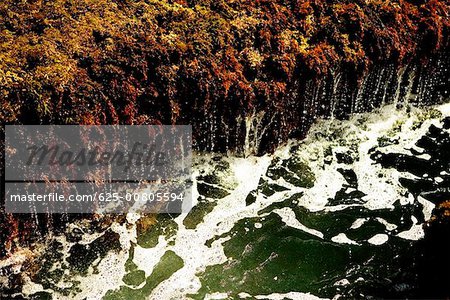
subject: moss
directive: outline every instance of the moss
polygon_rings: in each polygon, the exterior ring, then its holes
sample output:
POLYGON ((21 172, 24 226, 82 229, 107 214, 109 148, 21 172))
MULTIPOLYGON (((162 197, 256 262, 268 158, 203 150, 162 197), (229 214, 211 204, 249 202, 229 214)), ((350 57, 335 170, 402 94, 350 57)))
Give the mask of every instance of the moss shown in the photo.
POLYGON ((197 225, 201 223, 206 215, 213 210, 217 203, 203 198, 200 198, 197 205, 195 205, 183 220, 183 222, 184 226, 188 229, 194 229, 198 226, 197 225))
POLYGON ((141 270, 135 270, 125 275, 122 280, 123 280, 124 283, 131 286, 138 286, 144 282, 145 280, 145 272, 141 270))
POLYGON ((178 228, 178 226, 171 216, 163 214, 159 214, 156 219, 156 222, 152 225, 148 227, 142 227, 138 225, 137 230, 137 244, 144 248, 152 248, 157 245, 159 240, 159 236, 164 235, 166 239, 168 239, 173 236, 178 228))
POLYGON ((395 144, 398 144, 399 142, 398 138, 394 138, 386 136, 381 136, 377 138, 378 146, 380 147, 384 147, 395 144))
MULTIPOLYGON (((339 0, 332 3, 303 0, 296 4, 273 0, 260 2, 236 1, 229 3, 222 0, 211 3, 205 0, 167 2, 163 0, 120 2, 109 0, 89 0, 77 1, 59 0, 48 2, 20 2, 5 0, 0 5, 0 93, 3 99, 0 119, 4 122, 28 122, 32 119, 42 123, 82 123, 86 124, 127 123, 182 122, 183 117, 170 109, 173 102, 187 112, 190 108, 204 110, 209 98, 218 105, 224 100, 238 97, 244 109, 263 90, 267 95, 279 93, 279 87, 288 83, 298 69, 321 76, 339 64, 351 65, 353 70, 365 70, 371 64, 386 60, 402 63, 411 59, 415 54, 422 55, 447 46, 449 24, 448 17, 449 7, 446 1, 428 1, 423 4, 409 1, 371 1, 351 3, 339 0), (198 100, 191 98, 196 94, 200 96, 198 100), (182 101, 189 99, 187 106, 182 101)), ((224 109, 233 109, 225 104, 224 109)))
POLYGON ((399 119, 401 120, 396 120, 389 131, 387 133, 388 136, 391 137, 395 136, 397 133, 401 132, 402 127, 405 122, 405 120, 403 120, 399 119))
POLYGON ((203 196, 210 198, 216 199, 220 199, 225 197, 229 195, 230 194, 227 190, 217 187, 203 183, 199 182, 197 185, 198 192, 203 196))
POLYGON ((417 120, 414 121, 412 127, 413 130, 420 128, 425 121, 431 119, 438 119, 442 118, 442 112, 434 108, 429 108, 422 111, 417 115, 417 120))
MULTIPOLYGON (((291 157, 291 158, 284 160, 277 158, 273 160, 267 171, 266 176, 274 180, 282 178, 289 183, 299 187, 311 187, 314 185, 315 177, 308 165, 299 158, 295 156, 291 157)), ((264 186, 262 188, 265 193, 272 194, 276 191, 283 191, 275 185, 269 185, 263 182, 259 182, 264 186)))
POLYGON ((175 272, 180 269, 184 266, 183 260, 172 251, 168 251, 164 253, 161 259, 155 267, 152 272, 150 276, 145 279, 145 284, 142 288, 138 289, 134 289, 124 286, 121 287, 117 290, 111 290, 107 292, 103 299, 106 300, 117 300, 121 299, 126 300, 131 300, 135 299, 138 300, 147 298, 151 293, 151 292, 157 285, 171 276, 175 272))

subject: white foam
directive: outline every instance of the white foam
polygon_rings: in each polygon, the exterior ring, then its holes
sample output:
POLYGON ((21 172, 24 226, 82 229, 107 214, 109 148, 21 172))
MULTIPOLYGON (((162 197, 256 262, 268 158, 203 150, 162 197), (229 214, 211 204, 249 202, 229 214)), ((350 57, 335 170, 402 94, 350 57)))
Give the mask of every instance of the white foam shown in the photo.
POLYGON ((349 285, 350 283, 348 279, 344 279, 340 280, 334 283, 335 286, 342 286, 349 285))
POLYGON ((336 243, 347 244, 359 245, 358 243, 348 238, 345 233, 341 233, 331 238, 332 241, 336 243))
POLYGON ((435 206, 435 204, 427 200, 420 196, 418 198, 418 202, 422 204, 423 206, 423 211, 425 220, 429 220, 430 219, 432 215, 432 211, 434 210, 435 206))
POLYGON ((235 177, 237 181, 237 186, 235 190, 231 191, 230 195, 220 200, 211 212, 204 217, 204 221, 198 225, 196 229, 186 229, 182 223, 185 215, 181 215, 176 219, 180 227, 174 238, 174 245, 168 247, 184 260, 184 267, 177 271, 167 280, 161 283, 152 293, 150 298, 155 299, 169 299, 176 298, 183 294, 195 293, 201 286, 196 274, 205 270, 206 266, 218 264, 225 262, 228 258, 224 255, 222 244, 226 239, 221 239, 212 243, 211 248, 205 247, 205 242, 215 236, 228 232, 238 220, 247 217, 255 216, 260 208, 267 205, 259 202, 264 199, 260 196, 257 202, 250 206, 246 206, 245 200, 247 195, 253 190, 257 188, 260 177, 265 173, 271 161, 269 156, 255 158, 229 158, 228 160, 234 173, 240 175, 235 177))
MULTIPOLYGON (((371 148, 378 145, 378 138, 390 134, 392 138, 398 139, 398 143, 383 147, 381 151, 393 153, 409 153, 407 149, 414 149, 416 140, 425 133, 430 124, 437 124, 437 120, 425 120, 421 127, 413 130, 413 125, 420 110, 413 108, 410 113, 396 110, 391 105, 370 114, 355 115, 348 121, 320 121, 312 127, 307 139, 301 142, 291 141, 285 146, 281 147, 272 155, 242 158, 232 157, 222 158, 230 163, 230 174, 224 174, 226 187, 231 195, 217 201, 217 205, 213 209, 195 229, 186 229, 183 224, 186 213, 179 215, 175 220, 179 228, 169 244, 162 235, 156 247, 147 249, 135 245, 133 262, 148 276, 166 251, 171 249, 183 260, 184 266, 155 288, 149 298, 154 299, 185 299, 187 294, 194 294, 202 287, 197 275, 205 270, 207 266, 224 263, 228 259, 224 254, 222 244, 230 238, 222 238, 214 241, 209 248, 204 243, 218 235, 228 233, 238 221, 244 218, 259 217, 257 212, 273 203, 282 201, 297 193, 304 193, 298 204, 313 212, 321 211, 329 213, 345 209, 351 206, 364 206, 370 210, 392 208, 395 201, 402 199, 402 204, 409 204, 415 199, 403 197, 406 191, 399 183, 399 177, 411 176, 393 169, 383 169, 380 164, 375 164, 368 153, 371 148), (313 187, 308 189, 291 185, 282 178, 275 181, 263 175, 274 157, 289 158, 291 147, 299 145, 296 155, 306 162, 314 174, 316 179, 313 187), (366 194, 363 204, 327 206, 329 198, 334 198, 335 194, 347 183, 342 175, 336 169, 349 167, 354 171, 358 179, 358 190, 366 194), (246 206, 245 197, 256 188, 261 177, 270 182, 278 184, 290 189, 267 197, 259 194, 253 204, 246 206), (360 158, 350 165, 338 163, 335 158, 329 164, 325 163, 325 153, 329 148, 333 153, 349 151, 360 158), (400 133, 392 133, 391 129, 400 120, 402 124, 400 133), (329 137, 333 132, 342 131, 339 138, 333 140, 329 137)), ((110 289, 115 289, 124 284, 120 281, 125 273, 124 266, 129 254, 128 250, 132 242, 136 242, 136 233, 135 226, 128 227, 115 224, 112 229, 120 234, 120 242, 125 250, 118 254, 111 252, 100 263, 98 267, 99 273, 84 278, 80 277, 82 292, 74 299, 99 299, 110 289)), ((319 231, 305 226, 298 221, 293 210, 289 208, 283 208, 272 211, 278 214, 286 225, 323 238, 324 234, 319 231)), ((239 294, 241 298, 252 297, 259 299, 320 299, 310 294, 293 291, 289 293, 252 296, 244 292, 239 294)), ((193 155, 198 164, 192 171, 195 179, 201 170, 207 172, 213 170, 212 154, 197 154, 193 155)), ((419 240, 423 235, 422 225, 415 222, 411 228, 398 234, 399 238, 419 240)), ((374 236, 367 241, 374 245, 380 245, 390 241, 387 234, 381 233, 374 236)), ((429 219, 434 205, 421 197, 417 200, 423 204, 425 219, 429 219)), ((342 233, 330 238, 334 242, 339 243, 358 244, 342 233)), ((28 282, 23 289, 29 293, 39 290, 40 286, 28 282)), ((398 226, 381 218, 377 218, 390 232, 398 226)), ((369 219, 359 218, 349 228, 358 229, 369 219)), ((127 217, 128 225, 136 223, 140 215, 129 213, 127 217)), ((197 183, 194 179, 192 199, 195 206, 198 196, 197 183)), ((222 293, 208 294, 209 299, 224 299, 229 295, 222 293)), ((450 104, 436 107, 445 114, 450 116, 450 104)), ((96 237, 83 236, 83 241, 87 243, 96 237)), ((259 227, 264 225, 264 219, 254 225, 259 227)))
POLYGON ((377 245, 381 245, 387 242, 389 238, 388 235, 384 234, 376 234, 376 235, 369 239, 368 241, 370 244, 377 245))
POLYGON ((424 233, 423 226, 422 224, 414 224, 409 230, 401 232, 397 235, 398 237, 409 240, 418 240, 424 237, 424 233))
POLYGON ((397 236, 404 239, 411 240, 417 240, 423 238, 425 233, 424 232, 423 225, 418 223, 417 219, 413 216, 411 218, 413 225, 410 229, 399 233, 397 236))
POLYGON ((377 216, 377 219, 381 224, 385 225, 386 229, 389 231, 395 230, 398 226, 394 224, 388 222, 382 218, 378 217, 377 216))
POLYGON ((313 229, 307 227, 299 222, 296 217, 294 211, 292 211, 292 209, 285 207, 285 208, 273 210, 273 212, 277 213, 282 219, 283 222, 288 226, 299 229, 323 239, 324 235, 320 231, 313 229))
POLYGON ((364 223, 368 221, 368 219, 366 218, 359 218, 355 220, 353 224, 352 224, 350 228, 353 229, 357 229, 361 227, 364 223))

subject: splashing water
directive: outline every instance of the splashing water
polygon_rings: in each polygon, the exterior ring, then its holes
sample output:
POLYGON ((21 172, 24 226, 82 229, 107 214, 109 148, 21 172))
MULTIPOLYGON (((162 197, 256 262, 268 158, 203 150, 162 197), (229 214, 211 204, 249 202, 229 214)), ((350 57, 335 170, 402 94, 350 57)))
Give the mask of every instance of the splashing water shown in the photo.
MULTIPOLYGON (((25 278, 20 293, 25 296, 44 295, 55 298, 92 299, 246 299, 306 299, 350 297, 407 297, 413 295, 416 283, 415 262, 417 255, 416 243, 424 234, 421 224, 430 218, 433 207, 433 191, 449 182, 449 164, 433 164, 434 159, 446 160, 426 150, 426 145, 417 142, 438 133, 443 142, 449 133, 445 117, 450 116, 450 104, 420 109, 411 107, 398 110, 391 104, 375 112, 356 115, 347 121, 323 120, 316 123, 304 141, 291 141, 271 155, 244 158, 209 154, 196 154, 193 191, 194 207, 189 214, 151 216, 127 215, 125 220, 115 222, 105 231, 96 234, 88 230, 90 224, 74 224, 66 235, 51 238, 46 244, 40 271, 25 278), (413 162, 426 162, 433 165, 433 174, 420 173, 401 164, 408 157, 413 162)), ((437 147, 444 145, 434 138, 437 147)))

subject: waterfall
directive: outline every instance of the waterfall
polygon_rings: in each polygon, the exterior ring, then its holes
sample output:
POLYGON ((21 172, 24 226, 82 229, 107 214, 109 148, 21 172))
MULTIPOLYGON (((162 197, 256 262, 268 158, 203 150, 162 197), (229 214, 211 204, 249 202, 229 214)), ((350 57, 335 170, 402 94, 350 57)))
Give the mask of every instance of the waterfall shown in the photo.
POLYGON ((257 154, 260 148, 261 141, 265 133, 269 129, 273 122, 276 115, 274 113, 266 123, 263 122, 266 115, 266 111, 261 111, 257 112, 255 108, 250 116, 245 117, 245 134, 244 147, 243 151, 244 153, 244 157, 257 154))
POLYGON ((401 91, 402 83, 403 76, 406 70, 406 67, 402 67, 398 72, 396 80, 397 85, 396 86, 393 102, 396 108, 400 100, 401 91))
POLYGON ((332 83, 332 92, 330 104, 330 118, 333 120, 335 117, 335 113, 336 105, 339 100, 338 96, 337 95, 338 88, 340 84, 342 76, 342 74, 337 70, 333 70, 331 71, 332 83))
MULTIPOLYGON (((403 66, 390 63, 375 65, 361 75, 353 74, 354 71, 343 68, 335 68, 329 71, 328 75, 319 78, 301 78, 293 83, 290 88, 296 92, 289 92, 286 97, 295 97, 285 101, 290 104, 279 110, 266 107, 258 108, 264 112, 264 117, 258 118, 259 112, 253 110, 248 120, 258 119, 257 125, 250 121, 246 123, 252 127, 260 127, 273 132, 278 139, 273 139, 269 142, 284 141, 291 137, 304 137, 313 123, 317 118, 346 119, 353 114, 367 112, 388 104, 400 107, 410 104, 417 106, 439 104, 449 96, 448 88, 449 74, 450 62, 446 54, 441 54, 429 60, 426 64, 416 61, 411 62, 403 66), (285 115, 289 116, 289 122, 284 123, 287 128, 278 125, 285 115), (275 122, 276 126, 268 124, 270 120, 275 122), (291 132, 297 133, 293 136, 291 132)), ((248 131, 245 138, 247 150, 255 146, 254 142, 249 144, 252 134, 248 131)))
MULTIPOLYGON (((227 107, 224 103, 241 103, 237 101, 224 102, 216 98, 201 114, 192 116, 194 150, 202 151, 214 151, 233 154, 238 153, 246 157, 256 154, 271 152, 290 138, 303 138, 317 118, 346 119, 353 113, 359 113, 392 103, 397 105, 410 103, 417 106, 437 104, 448 98, 449 94, 448 89, 450 61, 447 54, 439 54, 425 62, 413 62, 400 68, 392 63, 382 64, 374 66, 361 77, 342 67, 330 70, 328 75, 317 78, 300 75, 287 85, 283 95, 276 99, 257 99, 250 111, 234 106, 227 107), (359 85, 357 78, 362 79, 359 85)), ((34 215, 19 220, 23 224, 30 221, 30 217, 34 219, 34 228, 43 227, 46 219, 34 215)), ((29 237, 37 237, 39 232, 24 232, 25 245, 29 237)), ((55 216, 54 221, 62 224, 70 219, 66 214, 60 218, 55 216)), ((42 232, 43 236, 49 232, 42 232)))

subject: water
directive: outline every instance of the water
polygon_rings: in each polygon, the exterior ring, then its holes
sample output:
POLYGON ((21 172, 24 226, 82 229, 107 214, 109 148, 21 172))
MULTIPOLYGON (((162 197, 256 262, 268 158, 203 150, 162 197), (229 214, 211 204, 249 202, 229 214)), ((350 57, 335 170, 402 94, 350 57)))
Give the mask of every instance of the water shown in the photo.
MULTIPOLYGON (((89 222, 73 223, 66 234, 52 237, 34 249, 37 267, 26 276, 17 271, 15 276, 1 280, 14 288, 2 293, 19 297, 93 299, 246 299, 291 299, 397 297, 413 297, 420 287, 419 269, 420 248, 417 243, 424 235, 422 224, 430 218, 435 204, 439 199, 449 196, 450 172, 449 146, 450 104, 419 109, 408 106, 399 111, 391 104, 375 112, 356 115, 347 121, 323 120, 316 123, 304 141, 291 141, 271 155, 239 157, 202 153, 195 154, 193 208, 189 214, 148 216, 128 215, 92 228, 89 222)), ((6 268, 20 268, 21 263, 10 261, 6 268)))

